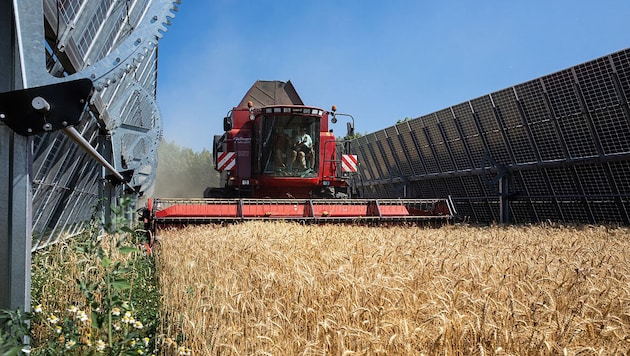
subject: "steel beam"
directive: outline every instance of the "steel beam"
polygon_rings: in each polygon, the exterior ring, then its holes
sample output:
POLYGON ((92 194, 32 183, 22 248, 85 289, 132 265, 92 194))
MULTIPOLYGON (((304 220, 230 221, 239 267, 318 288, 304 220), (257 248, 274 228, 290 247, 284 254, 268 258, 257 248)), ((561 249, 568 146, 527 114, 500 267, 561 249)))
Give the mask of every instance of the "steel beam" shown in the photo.
MULTIPOLYGON (((0 309, 4 309, 30 311, 30 284, 31 280, 30 269, 31 265, 32 221, 31 173, 32 169, 32 138, 16 135, 8 126, 0 123, 0 309)), ((18 48, 16 34, 16 19, 13 15, 13 2, 3 0, 0 4, 0 93, 23 88, 23 73, 19 64, 21 59, 18 48)))

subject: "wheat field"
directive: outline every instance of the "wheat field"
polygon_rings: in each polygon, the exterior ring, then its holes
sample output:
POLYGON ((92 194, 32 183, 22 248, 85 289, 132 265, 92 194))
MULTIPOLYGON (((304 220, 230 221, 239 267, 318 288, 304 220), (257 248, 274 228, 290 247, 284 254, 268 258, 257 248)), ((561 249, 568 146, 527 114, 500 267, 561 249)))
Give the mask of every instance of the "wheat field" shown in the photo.
POLYGON ((522 227, 492 227, 446 226, 439 228, 417 227, 310 226, 284 222, 248 222, 229 226, 203 226, 161 231, 159 235, 160 247, 156 254, 159 280, 163 293, 162 332, 165 337, 165 352, 177 354, 177 345, 185 345, 193 355, 580 355, 612 355, 630 353, 630 293, 629 228, 532 226, 522 227))

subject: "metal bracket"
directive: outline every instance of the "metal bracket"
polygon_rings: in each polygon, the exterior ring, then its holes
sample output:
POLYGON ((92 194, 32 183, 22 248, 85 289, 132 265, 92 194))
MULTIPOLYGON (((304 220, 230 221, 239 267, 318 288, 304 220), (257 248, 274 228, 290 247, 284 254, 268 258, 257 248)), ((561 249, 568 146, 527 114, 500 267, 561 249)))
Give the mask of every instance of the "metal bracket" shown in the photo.
POLYGON ((133 176, 134 172, 134 170, 125 170, 127 171, 123 171, 119 172, 122 177, 123 177, 123 181, 114 175, 107 175, 105 176, 106 180, 110 182, 111 184, 115 186, 123 184, 128 184, 131 180, 133 176))
POLYGON ((141 185, 137 185, 130 188, 128 187, 124 189, 124 193, 130 195, 136 194, 139 196, 137 197, 142 197, 144 192, 141 190, 142 186, 141 185))
POLYGON ((84 109, 93 92, 93 84, 90 79, 85 78, 77 80, 18 90, 0 93, 0 121, 7 125, 17 133, 23 136, 28 136, 63 129, 69 126, 74 126, 80 122, 84 109))
POLYGON ((482 178, 490 191, 499 196, 499 218, 501 224, 506 224, 510 222, 510 201, 515 194, 514 190, 512 173, 507 166, 497 163, 486 150, 482 159, 482 178), (490 176, 496 173, 494 177, 490 176))
POLYGON ((499 196, 506 197, 510 197, 515 194, 512 179, 512 174, 508 167, 495 161, 488 152, 485 152, 482 158, 482 165, 481 163, 482 172, 481 176, 488 189, 493 193, 499 196), (507 182, 507 186, 500 187, 507 182))

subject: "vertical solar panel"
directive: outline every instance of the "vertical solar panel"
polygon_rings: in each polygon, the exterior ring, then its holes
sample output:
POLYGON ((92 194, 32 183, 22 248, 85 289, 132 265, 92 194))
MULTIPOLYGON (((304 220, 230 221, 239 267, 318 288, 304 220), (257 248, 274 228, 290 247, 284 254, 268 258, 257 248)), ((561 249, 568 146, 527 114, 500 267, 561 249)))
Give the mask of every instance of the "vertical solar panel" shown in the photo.
POLYGON ((606 221, 611 223, 624 224, 623 217, 622 218, 623 213, 620 209, 620 205, 613 199, 589 199, 590 212, 592 215, 592 222, 606 221))
POLYGON ((381 179, 385 178, 384 173, 382 172, 387 172, 387 170, 383 163, 382 159, 382 155, 379 148, 377 146, 377 142, 376 133, 365 135, 367 144, 364 146, 365 152, 370 163, 370 167, 372 168, 372 172, 373 176, 377 179, 381 179))
MULTIPOLYGON (((443 180, 445 185, 445 189, 446 195, 442 196, 467 196, 467 192, 460 178, 461 177, 448 177, 443 180)), ((439 190, 438 193, 439 195, 439 190)))
POLYGON ((572 69, 567 69, 541 78, 545 86, 545 89, 549 96, 549 98, 554 115, 557 119, 570 116, 581 113, 581 109, 575 86, 575 81, 572 69))
POLYGON ((453 151, 454 149, 451 141, 447 135, 446 130, 443 124, 443 121, 453 122, 453 118, 450 109, 446 109, 435 113, 432 119, 433 122, 429 125, 427 125, 427 131, 431 138, 435 148, 434 150, 440 165, 441 172, 453 172, 457 170, 453 151))
POLYGON ((492 96, 501 119, 505 125, 504 129, 508 140, 508 147, 517 164, 523 164, 535 162, 537 161, 534 145, 532 144, 529 129, 524 120, 520 111, 513 88, 509 88, 495 93, 492 96))
POLYGON ((602 146, 603 153, 608 155, 620 152, 626 152, 630 151, 630 125, 627 119, 626 111, 619 105, 612 107, 606 107, 599 110, 595 111, 590 114, 594 125, 598 133, 598 137, 602 146))
POLYGON ((416 143, 414 141, 414 136, 407 122, 397 125, 400 136, 401 143, 404 147, 407 152, 409 159, 410 166, 415 176, 426 175, 427 171, 424 166, 424 161, 421 156, 419 151, 416 147, 416 143))
POLYGON ((470 201, 471 205, 471 209, 474 210, 477 221, 491 223, 497 221, 497 215, 493 206, 495 202, 485 199, 476 198, 470 201))
POLYGON ((352 144, 357 155, 358 166, 358 170, 361 175, 366 182, 368 182, 373 179, 374 179, 374 175, 372 174, 371 167, 372 162, 370 157, 366 153, 365 149, 367 144, 367 141, 365 137, 361 137, 357 139, 352 144))
POLYGON ((550 98, 552 108, 566 144, 566 148, 571 158, 596 156, 597 152, 593 136, 588 125, 586 114, 581 108, 577 90, 578 90, 572 70, 568 69, 543 78, 544 84, 550 98))
POLYGON ((427 174, 439 173, 440 171, 436 158, 433 153, 432 148, 428 140, 426 131, 424 130, 425 126, 423 122, 427 117, 420 118, 409 121, 413 137, 418 145, 418 153, 421 155, 427 174))
POLYGON ((410 184, 412 189, 413 194, 412 197, 417 198, 430 198, 434 197, 434 191, 430 179, 426 179, 428 180, 415 181, 410 184))
POLYGON ((618 162, 612 162, 607 164, 610 168, 614 186, 620 195, 625 196, 630 196, 630 161, 622 161, 618 162))
POLYGON ((461 128, 465 138, 472 161, 472 167, 481 167, 485 150, 483 140, 475 122, 475 118, 473 116, 473 112, 470 103, 462 103, 451 108, 455 114, 461 125, 461 128))
POLYGON ((515 90, 519 98, 525 119, 533 136, 534 144, 533 149, 537 151, 542 161, 550 161, 563 159, 567 158, 565 154, 563 139, 556 124, 555 118, 547 101, 547 97, 543 89, 542 83, 539 79, 515 86, 515 90))
POLYGON ((468 195, 468 197, 480 197, 485 196, 482 188, 483 184, 480 179, 479 175, 474 175, 465 175, 461 176, 461 180, 463 187, 468 195))
POLYGON ((448 188, 452 188, 449 185, 449 180, 445 179, 433 179, 431 181, 433 185, 433 196, 430 196, 430 198, 446 197, 450 195, 451 190, 448 188))
POLYGON ((502 129, 498 122, 492 101, 490 96, 484 96, 470 101, 471 105, 477 116, 482 130, 482 134, 485 138, 488 146, 488 152, 493 159, 502 164, 511 163, 511 158, 502 135, 502 129))
POLYGON ((553 194, 546 182, 547 179, 545 169, 539 170, 524 170, 520 172, 526 192, 529 196, 540 197, 549 197, 553 194))
POLYGON ((533 223, 537 221, 536 213, 529 201, 521 200, 510 201, 510 208, 514 222, 520 224, 533 223))
POLYGON ((612 72, 612 67, 610 59, 605 57, 574 67, 581 94, 584 98, 584 102, 588 111, 592 111, 611 106, 618 105, 619 101, 615 88, 615 83, 611 80, 610 76, 612 72))
POLYGON ((611 196, 613 193, 606 171, 606 167, 603 165, 593 164, 591 165, 579 165, 575 167, 577 178, 578 176, 583 193, 587 196, 594 196, 598 197, 607 196, 611 196))
POLYGON ((617 78, 619 82, 621 95, 626 103, 630 100, 630 51, 627 50, 615 53, 610 56, 612 62, 614 66, 613 72, 613 76, 617 78))
POLYGON ((384 174, 384 178, 390 178, 400 176, 400 173, 397 166, 396 160, 392 151, 386 132, 383 130, 375 132, 376 144, 380 153, 377 157, 377 162, 378 160, 380 166, 384 168, 383 172, 384 174))
POLYGON ((397 163, 400 170, 400 174, 404 177, 408 177, 414 175, 411 166, 411 161, 407 154, 408 149, 403 146, 400 136, 397 131, 396 127, 390 127, 384 130, 387 133, 388 139, 390 143, 393 148, 393 160, 397 163))
POLYGON ((576 181, 575 176, 573 170, 569 167, 568 169, 563 167, 556 167, 547 170, 547 172, 552 190, 555 196, 559 198, 573 197, 582 195, 579 188, 579 181, 576 181))
POLYGON ((453 112, 450 110, 443 110, 436 113, 438 117, 452 155, 453 163, 454 165, 453 170, 463 170, 470 169, 471 165, 468 153, 468 149, 465 138, 460 135, 460 132, 457 126, 458 124, 457 119, 453 116, 453 112))

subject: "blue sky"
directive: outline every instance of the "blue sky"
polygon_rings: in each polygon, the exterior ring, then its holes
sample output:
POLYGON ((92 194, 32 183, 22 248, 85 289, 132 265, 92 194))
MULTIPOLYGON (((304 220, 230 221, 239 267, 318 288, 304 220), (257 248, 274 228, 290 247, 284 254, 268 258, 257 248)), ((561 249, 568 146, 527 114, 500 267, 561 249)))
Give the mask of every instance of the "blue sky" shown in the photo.
MULTIPOLYGON (((355 117, 356 132, 369 133, 394 125, 398 119, 414 118, 630 47, 630 0, 535 0, 523 1, 493 0, 463 1, 448 0, 432 1, 410 0, 370 1, 346 0, 183 0, 172 24, 159 43, 158 72, 158 104, 161 109, 165 139, 196 150, 210 149, 213 135, 222 133, 222 119, 241 99, 256 80, 291 80, 305 104, 329 109, 334 103, 339 111, 355 117)), ((334 127, 337 133, 345 133, 345 122, 334 127)))

